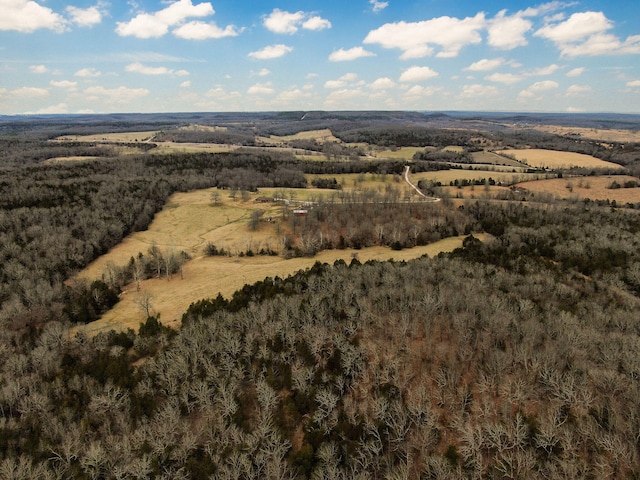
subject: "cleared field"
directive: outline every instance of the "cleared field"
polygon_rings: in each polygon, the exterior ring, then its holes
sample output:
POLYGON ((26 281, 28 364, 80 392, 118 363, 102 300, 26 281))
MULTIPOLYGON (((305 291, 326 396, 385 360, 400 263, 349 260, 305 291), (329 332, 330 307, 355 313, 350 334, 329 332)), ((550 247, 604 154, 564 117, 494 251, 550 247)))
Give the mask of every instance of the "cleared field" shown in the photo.
POLYGON ((521 167, 523 166, 520 162, 498 155, 495 153, 487 151, 481 151, 479 152, 472 152, 471 155, 472 158, 475 163, 485 164, 502 165, 510 166, 515 167, 521 167))
POLYGON ((228 198, 229 191, 219 191, 223 205, 215 206, 211 205, 211 194, 217 189, 213 188, 185 193, 178 193, 172 196, 162 211, 157 214, 147 230, 133 234, 99 258, 78 274, 79 278, 93 279, 101 277, 110 262, 118 266, 125 265, 131 257, 141 252, 145 254, 154 243, 161 250, 185 251, 194 257, 200 254, 208 241, 233 252, 240 250, 245 251, 247 242, 264 245, 270 242, 274 246, 278 240, 272 229, 260 229, 254 232, 248 230, 247 223, 252 210, 259 209, 277 211, 278 207, 271 204, 255 204, 255 193, 248 202, 234 201, 228 198))
POLYGON ((334 136, 330 129, 324 129, 320 130, 313 130, 300 132, 294 135, 280 136, 272 135, 268 137, 258 137, 259 140, 265 143, 278 144, 284 144, 296 140, 314 140, 319 143, 332 142, 341 143, 341 140, 334 136))
POLYGON ((509 184, 537 179, 544 178, 544 175, 536 174, 518 173, 501 171, 479 170, 472 170, 453 169, 429 172, 412 173, 411 178, 416 185, 419 180, 425 180, 438 181, 445 185, 456 180, 478 180, 491 178, 498 182, 509 184))
POLYGON ((423 147, 402 147, 395 150, 387 150, 377 151, 373 152, 373 155, 378 158, 399 159, 409 160, 413 159, 414 154, 418 152, 422 152, 427 148, 423 147))
MULTIPOLYGON (((316 261, 332 264, 340 258, 348 263, 356 256, 362 263, 368 260, 408 260, 425 255, 434 256, 441 252, 451 251, 462 246, 464 236, 447 239, 425 246, 397 251, 381 247, 374 247, 357 250, 330 250, 321 252, 313 258, 297 258, 286 260, 279 257, 242 257, 237 259, 226 257, 200 257, 185 264, 183 279, 176 275, 171 280, 163 279, 150 279, 141 283, 141 291, 137 292, 133 285, 123 292, 119 303, 100 319, 85 326, 77 327, 74 331, 82 331, 90 335, 113 329, 118 331, 130 328, 137 330, 146 316, 136 301, 142 293, 151 296, 151 309, 154 314, 160 313, 160 319, 163 324, 176 327, 180 325, 181 317, 191 303, 201 299, 215 297, 219 293, 228 298, 237 290, 246 284, 251 284, 269 277, 285 277, 312 266, 316 261)), ((487 236, 479 235, 480 240, 487 236)))
POLYGON ((620 165, 604 161, 591 156, 572 152, 566 152, 538 149, 523 149, 519 150, 512 149, 498 152, 505 155, 512 155, 518 160, 524 162, 531 167, 540 168, 570 168, 574 167, 589 168, 623 169, 620 165))
POLYGON ((190 125, 179 127, 179 130, 194 131, 206 131, 210 132, 223 131, 227 131, 228 129, 227 127, 219 126, 214 126, 194 124, 190 124, 190 125))
POLYGON ((640 130, 601 129, 570 127, 551 125, 541 125, 531 127, 537 130, 558 135, 573 135, 589 139, 605 141, 606 142, 640 142, 640 130))
POLYGON ((213 153, 228 152, 241 147, 234 145, 221 144, 203 143, 189 143, 167 142, 154 142, 158 147, 150 151, 157 154, 181 152, 183 153, 206 152, 213 153))
POLYGON ((629 203, 636 203, 640 202, 640 188, 618 188, 614 189, 608 188, 614 181, 621 185, 628 181, 632 181, 639 182, 638 178, 627 176, 610 175, 612 176, 596 176, 541 180, 523 183, 516 185, 520 188, 536 193, 547 193, 562 199, 570 199, 615 200, 617 204, 622 205, 629 203))
POLYGON ((443 150, 441 151, 458 153, 463 153, 464 151, 464 147, 460 146, 452 145, 451 146, 447 146, 441 149, 443 150))
POLYGON ((70 135, 58 137, 54 140, 59 141, 90 142, 107 142, 116 143, 120 142, 124 143, 141 142, 151 139, 157 132, 155 131, 147 131, 145 132, 131 132, 109 133, 90 135, 70 135))
POLYGON ((65 163, 68 162, 80 162, 91 161, 102 158, 95 156, 70 156, 68 157, 54 157, 46 160, 41 163, 46 164, 65 163))

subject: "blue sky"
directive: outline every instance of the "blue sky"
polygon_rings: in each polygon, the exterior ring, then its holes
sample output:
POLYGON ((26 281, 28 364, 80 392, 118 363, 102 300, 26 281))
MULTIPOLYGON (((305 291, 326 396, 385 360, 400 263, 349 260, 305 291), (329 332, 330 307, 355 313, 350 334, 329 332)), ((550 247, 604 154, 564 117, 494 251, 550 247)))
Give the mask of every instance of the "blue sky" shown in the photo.
POLYGON ((553 1, 548 3, 432 0, 309 0, 305 1, 237 0, 104 1, 0 0, 0 114, 308 110, 458 110, 640 113, 640 1, 553 1))

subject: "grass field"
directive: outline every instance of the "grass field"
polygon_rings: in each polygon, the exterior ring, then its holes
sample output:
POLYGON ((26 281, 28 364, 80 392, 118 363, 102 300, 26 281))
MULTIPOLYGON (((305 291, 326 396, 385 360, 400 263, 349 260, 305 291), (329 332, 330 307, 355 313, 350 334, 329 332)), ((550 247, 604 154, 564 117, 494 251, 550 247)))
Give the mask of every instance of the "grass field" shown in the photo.
POLYGON ((61 141, 88 142, 130 143, 147 141, 157 133, 156 131, 147 131, 145 132, 131 132, 111 133, 107 133, 91 135, 69 135, 58 137, 54 140, 61 141))
POLYGON ((453 169, 449 170, 444 170, 440 171, 415 173, 411 175, 412 181, 417 184, 418 180, 426 180, 438 181, 447 186, 450 182, 457 180, 478 180, 491 178, 498 182, 509 184, 536 179, 540 179, 541 175, 537 174, 517 173, 501 171, 481 170, 470 170, 453 169))
POLYGON ((413 159, 414 154, 418 152, 423 152, 425 149, 425 147, 402 147, 395 150, 387 150, 375 151, 371 153, 377 158, 398 159, 409 160, 413 159))
POLYGON ((531 127, 537 130, 558 135, 574 135, 588 139, 599 140, 606 142, 640 142, 640 131, 636 130, 602 129, 558 126, 552 125, 541 125, 531 127))
POLYGON ((274 144, 286 144, 289 142, 296 140, 314 140, 319 143, 332 142, 341 143, 341 140, 334 136, 330 129, 323 129, 321 130, 313 130, 300 132, 294 135, 280 136, 272 135, 268 137, 258 137, 259 140, 265 143, 274 144))
POLYGON ((70 156, 68 157, 56 157, 50 158, 41 163, 46 164, 50 164, 70 162, 81 162, 97 160, 102 157, 92 156, 70 156))
POLYGON ((577 153, 556 151, 539 149, 523 149, 521 150, 505 150, 498 152, 507 155, 512 155, 518 160, 524 162, 531 167, 540 168, 569 168, 573 167, 592 168, 623 169, 620 165, 604 161, 591 156, 577 153))
POLYGON ((521 167, 524 165, 514 160, 498 155, 495 153, 487 151, 480 151, 478 152, 472 152, 471 155, 475 163, 484 164, 503 165, 515 167, 521 167))
POLYGON ((629 203, 636 203, 640 202, 640 188, 622 188, 614 189, 608 188, 614 181, 621 185, 628 181, 639 181, 638 178, 627 176, 610 175, 612 176, 596 176, 541 180, 518 184, 519 187, 535 193, 547 193, 562 199, 583 199, 587 198, 593 200, 615 200, 617 204, 622 205, 629 203))
MULTIPOLYGON (((130 328, 137 330, 145 318, 145 314, 137 302, 141 294, 150 295, 153 314, 160 314, 160 320, 163 324, 175 327, 180 325, 181 317, 191 303, 204 298, 211 298, 220 293, 227 298, 234 292, 246 284, 252 284, 267 277, 285 277, 303 269, 310 268, 316 261, 332 264, 340 258, 349 263, 356 256, 362 262, 369 260, 408 260, 425 255, 433 256, 462 246, 463 237, 453 237, 425 246, 397 251, 382 247, 374 247, 357 250, 329 250, 321 252, 313 258, 295 258, 287 260, 280 257, 200 257, 185 264, 183 279, 176 275, 170 280, 164 279, 152 279, 141 282, 141 292, 132 285, 122 293, 119 303, 100 319, 85 326, 77 327, 74 331, 82 331, 90 335, 113 329, 118 331, 130 328)), ((479 238, 483 239, 487 237, 480 234, 479 238)))

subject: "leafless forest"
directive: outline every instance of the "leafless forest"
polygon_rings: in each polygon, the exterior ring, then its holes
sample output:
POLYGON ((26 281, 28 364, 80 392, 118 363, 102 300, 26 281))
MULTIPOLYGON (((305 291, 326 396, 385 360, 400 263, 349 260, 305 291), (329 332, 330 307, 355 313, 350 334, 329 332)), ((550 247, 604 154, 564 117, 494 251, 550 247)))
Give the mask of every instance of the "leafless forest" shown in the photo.
MULTIPOLYGON (((60 133, 132 129, 123 119, 109 119, 108 125, 43 120, 0 122, 0 479, 251 479, 640 478, 640 206, 527 198, 503 201, 473 200, 399 209, 381 195, 351 207, 346 200, 323 204, 295 229, 310 240, 299 254, 312 255, 317 249, 377 245, 406 248, 452 235, 467 234, 463 249, 415 261, 320 264, 287 278, 267 278, 224 299, 215 292, 186 310, 181 329, 168 329, 153 315, 135 331, 103 333, 94 337, 72 333, 75 324, 93 321, 118 301, 118 281, 82 285, 66 282, 73 274, 133 231, 145 229, 171 193, 213 186, 251 190, 267 186, 305 187, 305 173, 402 173, 403 162, 356 159, 346 150, 321 162, 304 162, 287 153, 246 150, 221 154, 149 154, 149 145, 128 145, 141 151, 126 158, 105 145, 69 144, 54 147, 46 140, 60 133), (101 158, 88 162, 47 165, 44 159, 63 155, 89 155, 101 158), (489 233, 489 239, 481 243, 473 233, 489 233)), ((640 146, 631 144, 609 146, 528 131, 481 132, 420 127, 414 113, 366 124, 366 114, 313 120, 347 140, 424 146, 454 144, 476 149, 479 141, 586 152, 624 166, 631 176, 640 173, 640 146)), ((255 117, 259 129, 285 134, 295 126, 278 118, 255 117)), ((170 129, 170 120, 136 119, 138 129, 170 129)), ((444 158, 414 159, 416 169, 441 169, 444 158)), ((246 126, 231 135, 250 146, 253 130, 246 126)))

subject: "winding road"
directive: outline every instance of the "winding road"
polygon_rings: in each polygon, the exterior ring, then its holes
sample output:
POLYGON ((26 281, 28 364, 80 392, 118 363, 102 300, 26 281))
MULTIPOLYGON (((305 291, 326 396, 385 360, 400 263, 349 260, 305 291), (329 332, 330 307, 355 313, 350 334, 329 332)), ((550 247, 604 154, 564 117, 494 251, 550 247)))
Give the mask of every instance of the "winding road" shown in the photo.
POLYGON ((411 186, 416 192, 426 200, 428 201, 435 202, 439 202, 441 199, 438 197, 430 197, 426 195, 416 186, 409 180, 410 166, 408 165, 405 166, 404 178, 407 184, 411 186))

